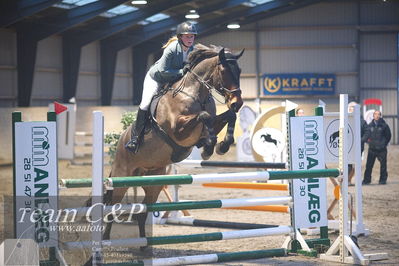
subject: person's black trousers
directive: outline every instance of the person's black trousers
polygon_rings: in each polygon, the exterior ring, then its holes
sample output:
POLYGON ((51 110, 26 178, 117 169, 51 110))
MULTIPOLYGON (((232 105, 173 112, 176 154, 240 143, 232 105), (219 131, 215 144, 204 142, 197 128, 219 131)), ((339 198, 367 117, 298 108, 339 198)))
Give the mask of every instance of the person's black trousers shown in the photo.
POLYGON ((366 169, 364 174, 364 178, 363 182, 366 183, 370 183, 371 181, 371 174, 375 161, 376 157, 380 163, 380 177, 379 182, 386 182, 388 176, 387 169, 387 150, 386 148, 382 150, 375 150, 369 149, 367 158, 366 169))

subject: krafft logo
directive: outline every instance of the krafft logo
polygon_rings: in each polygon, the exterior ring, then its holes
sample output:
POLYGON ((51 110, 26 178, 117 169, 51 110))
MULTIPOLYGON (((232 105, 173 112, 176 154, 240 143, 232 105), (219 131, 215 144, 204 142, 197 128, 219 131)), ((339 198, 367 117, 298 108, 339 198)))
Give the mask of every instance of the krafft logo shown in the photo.
POLYGON ((282 74, 267 74, 263 75, 263 89, 264 95, 330 95, 335 93, 335 88, 336 78, 334 74, 303 73, 296 73, 288 74, 284 73, 282 74))
MULTIPOLYGON (((339 157, 339 119, 335 119, 335 120, 330 121, 326 128, 325 137, 325 141, 328 152, 332 155, 337 158, 339 157)), ((348 140, 347 144, 348 148, 348 153, 350 153, 353 147, 354 139, 354 133, 352 128, 349 123, 348 126, 348 140)))

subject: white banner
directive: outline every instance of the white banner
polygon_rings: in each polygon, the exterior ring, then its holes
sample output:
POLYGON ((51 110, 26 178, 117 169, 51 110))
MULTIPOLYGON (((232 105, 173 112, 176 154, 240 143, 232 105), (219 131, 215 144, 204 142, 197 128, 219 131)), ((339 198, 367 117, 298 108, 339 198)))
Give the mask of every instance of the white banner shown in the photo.
MULTIPOLYGON (((325 145, 325 163, 338 163, 339 153, 339 113, 325 113, 324 116, 324 133, 325 141, 324 139, 325 145)), ((354 134, 355 127, 355 123, 353 114, 348 114, 348 130, 347 134, 348 134, 347 138, 348 156, 348 163, 356 163, 355 156, 354 140, 355 132, 354 134)))
POLYGON ((47 247, 58 246, 58 237, 57 230, 51 230, 50 227, 57 224, 50 221, 57 216, 58 207, 57 200, 58 187, 56 131, 56 122, 16 122, 15 127, 15 190, 16 202, 15 209, 16 213, 15 222, 17 238, 33 239, 42 247, 47 247))
MULTIPOLYGON (((311 117, 307 116, 300 117, 290 117, 290 130, 291 160, 292 170, 304 170, 325 169, 324 146, 323 116, 317 116, 311 117)), ((319 227, 328 225, 327 215, 326 178, 303 178, 303 179, 293 179, 293 193, 295 217, 295 227, 300 228, 319 227)))

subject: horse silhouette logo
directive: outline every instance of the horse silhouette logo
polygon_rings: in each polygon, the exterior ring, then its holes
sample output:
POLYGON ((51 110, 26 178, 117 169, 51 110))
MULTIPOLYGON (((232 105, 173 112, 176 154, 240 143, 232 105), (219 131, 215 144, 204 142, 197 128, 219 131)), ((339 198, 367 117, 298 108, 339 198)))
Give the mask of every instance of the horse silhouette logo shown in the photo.
POLYGON ((330 148, 333 147, 334 142, 335 143, 338 144, 338 145, 334 145, 334 149, 336 147, 340 144, 339 143, 339 131, 335 131, 334 133, 329 136, 329 144, 330 148))
POLYGON ((261 137, 263 140, 263 142, 267 142, 272 143, 276 146, 277 146, 277 140, 272 137, 271 134, 262 134, 261 137))
POLYGON ((281 154, 284 149, 285 145, 285 138, 282 132, 275 128, 265 128, 260 129, 255 132, 251 140, 252 148, 255 152, 268 160, 273 160, 273 158, 278 158, 281 154))
MULTIPOLYGON (((339 144, 340 140, 339 131, 339 119, 331 119, 333 120, 328 120, 325 129, 325 136, 324 134, 325 142, 325 148, 327 149, 328 153, 328 159, 326 160, 334 160, 339 157, 339 144)), ((347 143, 345 144, 348 148, 348 153, 352 152, 352 148, 354 143, 354 132, 351 125, 348 122, 348 136, 347 143)))

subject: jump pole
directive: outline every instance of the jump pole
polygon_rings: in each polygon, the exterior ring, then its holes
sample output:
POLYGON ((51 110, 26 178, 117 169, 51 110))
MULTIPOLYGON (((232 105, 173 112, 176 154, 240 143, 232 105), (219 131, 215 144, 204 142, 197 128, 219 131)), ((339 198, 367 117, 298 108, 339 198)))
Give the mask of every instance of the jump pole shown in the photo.
POLYGON ((271 249, 265 250, 247 251, 239 252, 219 253, 211 254, 188 256, 174 257, 168 258, 152 259, 140 261, 122 263, 118 263, 102 264, 109 266, 123 266, 128 265, 143 266, 176 265, 185 265, 205 263, 212 263, 227 262, 243 260, 259 259, 263 258, 272 257, 277 257, 286 256, 286 250, 283 248, 279 249, 271 249))
POLYGON ((193 160, 184 160, 175 164, 177 165, 188 166, 193 167, 215 167, 236 168, 250 168, 255 169, 253 168, 268 169, 284 169, 288 168, 286 163, 279 163, 257 162, 247 162, 219 161, 213 161, 193 160))
MULTIPOLYGON (((198 174, 190 175, 191 174, 171 175, 136 176, 130 177, 116 177, 106 178, 104 183, 107 189, 111 189, 117 187, 127 187, 142 186, 163 185, 186 184, 200 184, 214 182, 225 182, 233 180, 254 181, 261 180, 259 181, 292 179, 307 178, 316 178, 339 177, 339 169, 316 169, 314 170, 282 171, 262 171, 252 172, 230 173, 198 174)), ((61 179, 61 187, 70 188, 76 188, 91 187, 92 182, 92 178, 84 178, 80 179, 61 179)))
POLYGON ((266 190, 287 191, 288 191, 288 184, 277 184, 263 183, 243 182, 225 182, 221 183, 205 183, 201 185, 205 187, 222 188, 230 188, 245 189, 266 190))
POLYGON ((209 220, 196 219, 192 217, 182 216, 184 217, 168 217, 166 221, 167 224, 180 225, 192 226, 205 227, 219 228, 234 229, 248 229, 269 228, 278 227, 278 225, 258 224, 249 223, 233 222, 229 222, 209 220))
MULTIPOLYGON (((101 245, 105 247, 115 246, 124 247, 135 247, 148 246, 172 244, 202 242, 235 239, 251 238, 278 235, 288 235, 293 232, 291 226, 277 226, 275 227, 254 229, 233 231, 218 232, 198 234, 182 235, 164 236, 152 237, 130 238, 120 239, 102 240, 101 245)), ((81 241, 77 242, 69 242, 65 243, 64 247, 69 250, 90 247, 92 246, 92 241, 81 241)))
MULTIPOLYGON (((288 204, 291 204, 292 200, 291 196, 278 196, 274 197, 254 198, 228 199, 217 200, 199 201, 186 201, 165 203, 143 204, 139 203, 133 204, 122 204, 118 206, 118 211, 130 211, 135 214, 144 213, 148 211, 150 212, 163 211, 171 211, 195 209, 222 208, 230 208, 253 207, 263 207, 262 205, 288 204)), ((70 213, 74 210, 76 210, 76 216, 87 213, 92 207, 79 207, 81 208, 64 209, 65 212, 70 213)), ((102 214, 108 214, 115 210, 110 207, 102 207, 101 205, 102 214)), ((101 201, 96 203, 102 203, 101 201)))

